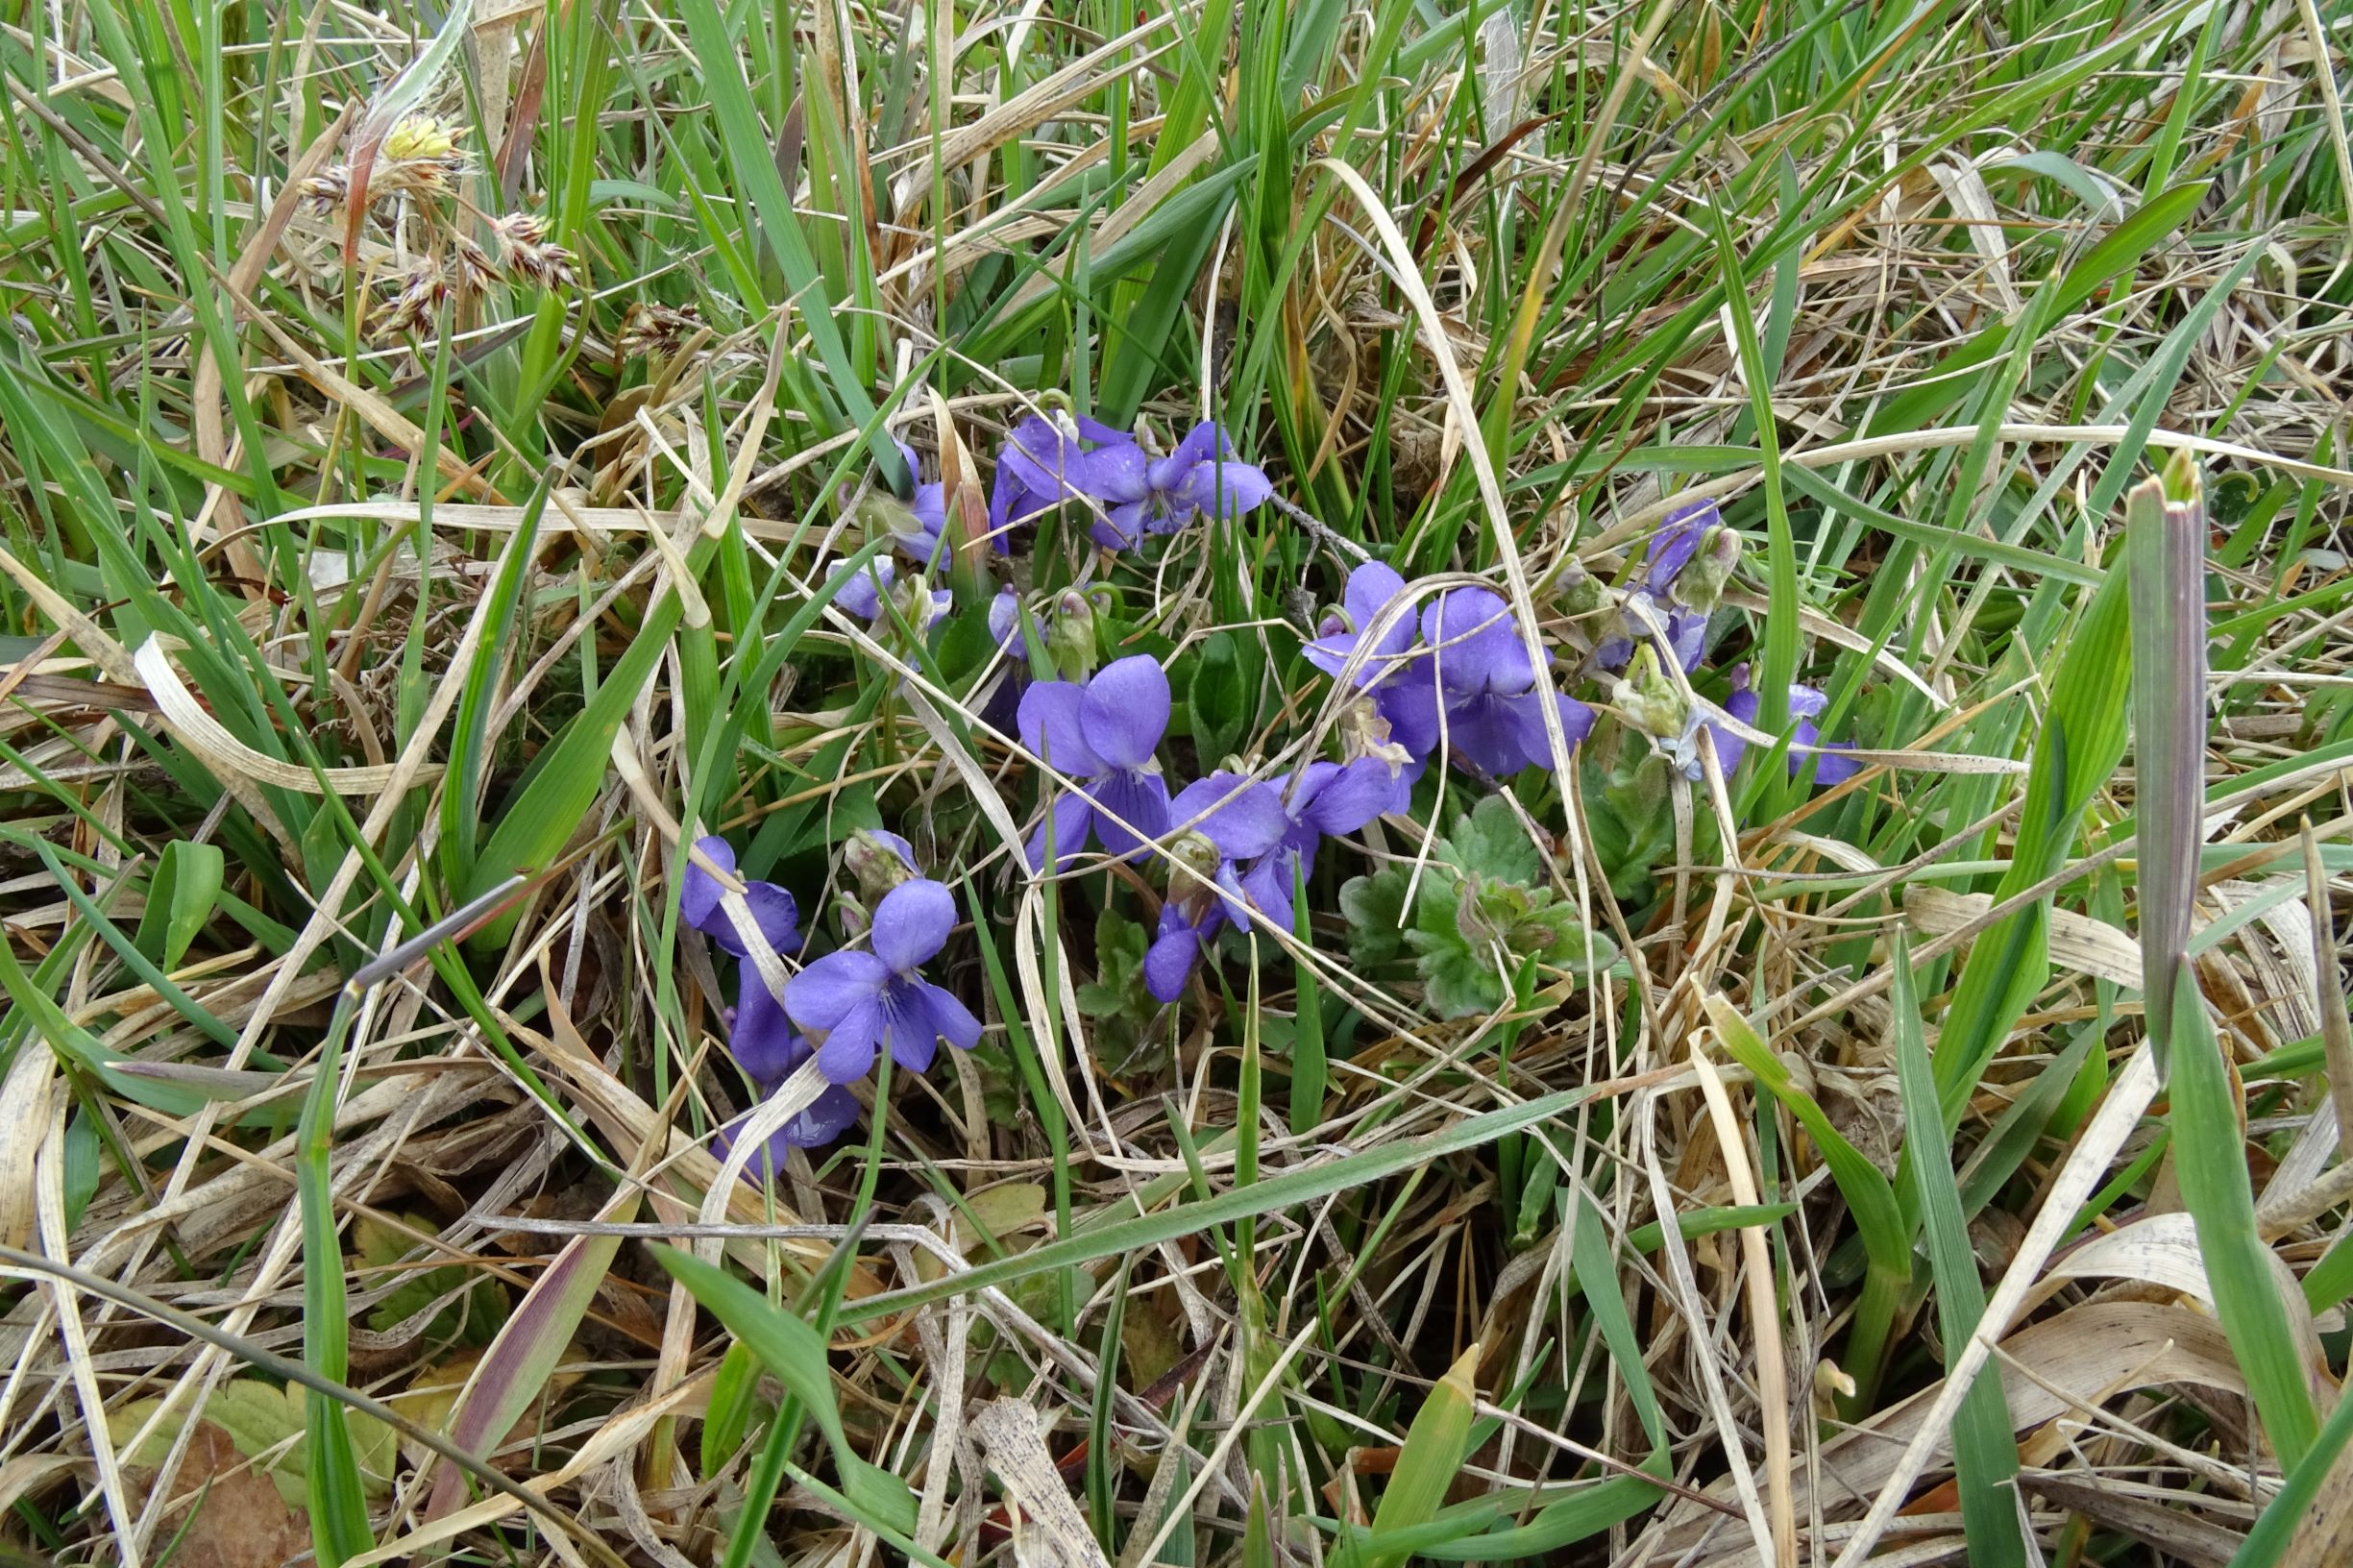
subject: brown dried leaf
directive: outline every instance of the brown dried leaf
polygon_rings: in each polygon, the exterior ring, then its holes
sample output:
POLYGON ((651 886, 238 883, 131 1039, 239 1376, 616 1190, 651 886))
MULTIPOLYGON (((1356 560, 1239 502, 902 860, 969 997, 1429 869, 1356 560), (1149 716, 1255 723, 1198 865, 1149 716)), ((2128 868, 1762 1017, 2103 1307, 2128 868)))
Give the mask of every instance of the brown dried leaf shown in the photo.
MULTIPOLYGON (((287 1506, 274 1483, 240 1454, 228 1432, 208 1422, 199 1423, 174 1482, 174 1497, 188 1500, 164 1514, 158 1540, 179 1539, 170 1560, 177 1568, 274 1568, 307 1556, 313 1545, 306 1510, 287 1506)), ((132 1472, 142 1499, 152 1487, 154 1470, 132 1472)))

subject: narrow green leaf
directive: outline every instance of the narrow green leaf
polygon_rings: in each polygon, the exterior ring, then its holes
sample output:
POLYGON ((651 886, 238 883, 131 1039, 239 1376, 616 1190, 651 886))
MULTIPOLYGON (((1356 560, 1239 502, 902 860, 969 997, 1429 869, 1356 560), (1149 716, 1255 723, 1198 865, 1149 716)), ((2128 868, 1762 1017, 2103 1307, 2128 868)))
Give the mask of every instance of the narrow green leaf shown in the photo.
MULTIPOLYGON (((1476 1404, 1475 1373, 1483 1348, 1474 1341, 1433 1388, 1414 1417, 1372 1521, 1375 1537, 1426 1524, 1441 1507, 1465 1458, 1476 1404)), ((1362 1568, 1401 1568, 1407 1557, 1401 1553, 1366 1553, 1360 1559, 1362 1568)))
POLYGON ((758 1360, 748 1343, 740 1339, 730 1342, 714 1376, 713 1385, 700 1435, 699 1452, 701 1474, 706 1482, 716 1475, 741 1445, 748 1430, 758 1380, 758 1360))
POLYGON ((1907 1278, 1911 1269, 1911 1253, 1907 1227, 1902 1223, 1893 1188, 1886 1176, 1837 1131, 1817 1100, 1797 1086, 1788 1069, 1748 1021, 1722 997, 1711 993, 1703 999, 1710 1017, 1728 1052, 1794 1116, 1815 1141, 1852 1215, 1864 1246, 1875 1265, 1907 1278))
MULTIPOLYGON (((1590 1197, 1580 1189, 1576 1198, 1579 1208, 1570 1240, 1576 1282, 1620 1376, 1657 1462, 1665 1463, 1667 1437, 1665 1420, 1630 1316, 1627 1311, 1612 1253, 1606 1241, 1602 1215, 1590 1197)), ((1635 1251, 1654 1250, 1663 1241, 1663 1229, 1653 1226, 1647 1249, 1638 1235, 1629 1240, 1635 1251)))
MULTIPOLYGON (((2009 868, 1993 894, 1998 903, 2052 876, 2071 852, 2090 801, 2114 776, 2124 751, 2127 681, 2132 658, 2125 572, 2108 574, 2066 640, 2029 772, 2026 794, 2009 868)), ((1934 1055, 1949 1139, 1980 1075, 2031 1000, 2047 981, 2048 896, 2000 920, 1975 939, 1947 1011, 1934 1055)))
POLYGON ((820 1428, 835 1457, 846 1497, 902 1533, 915 1528, 915 1500, 903 1481, 865 1460, 848 1443, 834 1390, 824 1341, 811 1325, 777 1307, 723 1269, 676 1249, 656 1245, 652 1249, 657 1261, 760 1359, 820 1428))
POLYGON ((139 950, 165 971, 177 968, 191 943, 211 918, 223 885, 226 856, 218 845, 177 839, 164 846, 149 883, 146 905, 134 939, 139 950))
POLYGON ((2318 1421, 2294 1334, 2281 1301, 2272 1256, 2256 1223, 2249 1167, 2231 1080, 2189 965, 2178 968, 2171 1019, 2178 1040, 2169 1085, 2174 1168, 2184 1204, 2191 1213, 2218 1318, 2248 1385, 2258 1415, 2284 1466, 2292 1471, 2315 1446, 2318 1421))
MULTIPOLYGON (((1899 925, 1889 957, 1894 1038, 1907 1144, 1916 1156, 1909 1164, 1917 1207, 1923 1215, 1938 1306, 1938 1321, 1948 1364, 1975 1331, 1985 1307, 1980 1279, 1953 1169, 1946 1153, 1942 1112, 1921 1016, 1908 942, 1899 925)), ((1964 1527, 1973 1561, 1996 1568, 2026 1560, 2013 1482, 2018 1468, 2018 1451, 1999 1376, 1979 1374, 1964 1398, 1954 1424, 1954 1456, 1964 1527)))
MULTIPOLYGON (((747 198, 797 302, 800 326, 809 333, 829 375, 831 393, 860 430, 878 425, 876 409, 841 332, 836 301, 829 294, 776 162, 774 139, 763 129, 746 79, 737 43, 713 0, 683 0, 681 9, 741 200, 747 198)), ((867 450, 899 494, 908 494, 913 476, 904 473, 904 461, 891 441, 867 442, 867 450)))

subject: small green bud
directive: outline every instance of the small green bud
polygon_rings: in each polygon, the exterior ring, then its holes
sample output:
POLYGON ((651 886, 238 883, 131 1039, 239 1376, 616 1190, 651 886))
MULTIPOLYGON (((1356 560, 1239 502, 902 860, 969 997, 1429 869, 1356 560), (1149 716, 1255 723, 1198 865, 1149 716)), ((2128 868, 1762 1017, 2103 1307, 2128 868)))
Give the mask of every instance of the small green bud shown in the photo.
POLYGON ((868 543, 899 535, 920 532, 920 527, 910 504, 897 499, 886 489, 875 487, 868 490, 851 508, 851 515, 862 540, 868 543))
POLYGON ((2175 449, 2165 465, 2162 474, 2165 498, 2170 504, 2194 505, 2203 500, 2202 478, 2198 465, 2193 453, 2188 449, 2175 449))
POLYGON ((1214 883, 1223 856, 1213 842, 1196 829, 1178 834, 1168 846, 1172 865, 1169 877, 1169 900, 1186 912, 1189 919, 1196 925, 1218 896, 1214 883))
POLYGON ((1047 652, 1059 677, 1068 681, 1084 681, 1090 677, 1097 666, 1099 651, 1095 608, 1088 596, 1072 589, 1059 596, 1046 635, 1047 652))
POLYGON ((1556 601, 1564 614, 1572 618, 1582 618, 1599 612, 1607 602, 1608 591, 1606 586, 1585 570, 1581 562, 1572 559, 1563 570, 1556 591, 1556 601))
POLYGON ((1741 562, 1744 546, 1738 531, 1720 525, 1707 530, 1698 551, 1674 582, 1670 596, 1682 606, 1706 613, 1714 609, 1741 562))
POLYGON ((870 909, 893 889, 917 877, 917 872, 907 860, 905 840, 865 829, 855 830, 844 845, 844 868, 856 882, 861 902, 870 909))
POLYGON ((889 591, 898 615, 919 634, 927 631, 948 613, 948 606, 944 601, 944 591, 935 595, 925 573, 910 572, 897 578, 889 591))
POLYGON ((1670 740, 1683 734, 1690 712, 1687 699, 1661 669, 1654 647, 1647 642, 1637 648, 1627 672, 1613 686, 1610 704, 1635 728, 1655 739, 1670 740))

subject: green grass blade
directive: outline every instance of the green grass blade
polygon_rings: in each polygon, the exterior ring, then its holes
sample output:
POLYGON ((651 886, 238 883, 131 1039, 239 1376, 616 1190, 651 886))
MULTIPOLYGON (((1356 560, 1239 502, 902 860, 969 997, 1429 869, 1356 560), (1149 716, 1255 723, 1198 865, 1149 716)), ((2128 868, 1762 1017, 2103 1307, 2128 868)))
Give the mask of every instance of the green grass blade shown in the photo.
MULTIPOLYGON (((1942 1111, 1920 1014, 1908 943, 1898 926, 1889 957, 1894 1037, 1907 1144, 1916 1156, 1908 1165, 1924 1224, 1936 1293, 1940 1335, 1949 1357, 1975 1332, 1985 1307, 1976 1261, 1950 1161, 1945 1155, 1942 1111)), ((1972 1561, 1997 1568, 2026 1561, 2014 1482, 2019 1456, 1999 1375, 1980 1373, 1964 1399, 1954 1424, 1953 1443, 1963 1519, 1972 1561)))
MULTIPOLYGON (((1375 1514, 1372 1530, 1376 1537, 1417 1527, 1434 1517, 1446 1499, 1465 1457, 1476 1402, 1475 1375, 1483 1348, 1474 1342, 1438 1382, 1415 1415, 1375 1514)), ((1360 1568, 1403 1568, 1405 1553, 1367 1551, 1358 1558, 1360 1568)))
POLYGON ((2284 1466, 2292 1471, 2316 1444, 2318 1421, 2302 1357, 2280 1295, 2273 1257, 2257 1227, 2248 1164, 2232 1081, 2189 966, 2178 969, 2171 1021, 2178 1034, 2170 1085, 2174 1169, 2184 1203, 2192 1215, 2218 1318, 2245 1378, 2262 1424, 2284 1466))

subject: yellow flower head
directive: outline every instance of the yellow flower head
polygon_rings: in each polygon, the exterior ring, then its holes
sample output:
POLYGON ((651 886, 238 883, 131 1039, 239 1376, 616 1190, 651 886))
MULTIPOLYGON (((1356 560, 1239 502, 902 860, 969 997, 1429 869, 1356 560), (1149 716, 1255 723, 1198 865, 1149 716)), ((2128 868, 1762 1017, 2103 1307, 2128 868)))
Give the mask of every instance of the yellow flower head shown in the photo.
POLYGON ((395 162, 443 159, 454 152, 454 138, 451 130, 435 117, 428 115, 405 117, 387 136, 382 146, 382 158, 395 162))

